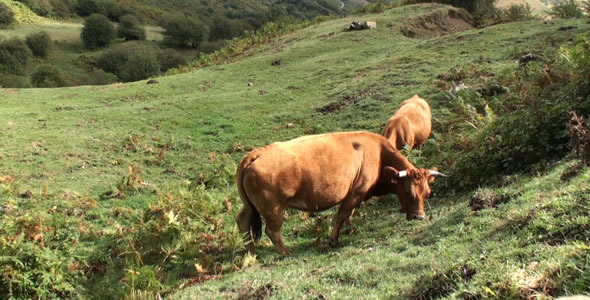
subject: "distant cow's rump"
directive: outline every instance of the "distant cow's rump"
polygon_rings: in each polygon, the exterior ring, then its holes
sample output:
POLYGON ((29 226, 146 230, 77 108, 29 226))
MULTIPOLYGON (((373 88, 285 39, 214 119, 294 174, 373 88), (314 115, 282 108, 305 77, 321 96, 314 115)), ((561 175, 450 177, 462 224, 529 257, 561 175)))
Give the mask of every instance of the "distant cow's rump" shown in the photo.
POLYGON ((431 123, 432 117, 430 105, 416 94, 413 97, 404 101, 400 107, 388 121, 383 130, 383 136, 389 140, 395 149, 401 149, 407 144, 411 148, 419 147, 425 143, 431 133, 431 123))

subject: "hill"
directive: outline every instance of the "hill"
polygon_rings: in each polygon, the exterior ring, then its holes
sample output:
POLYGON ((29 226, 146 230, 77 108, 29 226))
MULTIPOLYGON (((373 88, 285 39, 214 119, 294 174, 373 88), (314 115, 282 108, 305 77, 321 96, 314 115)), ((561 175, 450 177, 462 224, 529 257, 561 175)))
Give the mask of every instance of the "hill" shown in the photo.
MULTIPOLYGON (((520 74, 518 58, 532 48, 537 55, 556 50, 590 28, 586 20, 530 21, 476 29, 461 25, 456 33, 441 25, 465 21, 446 18, 460 14, 441 4, 404 6, 378 14, 353 17, 377 21, 377 30, 344 31, 354 18, 348 17, 319 23, 243 50, 240 60, 225 64, 211 63, 182 74, 157 78, 158 84, 135 83, 53 89, 0 89, 0 262, 0 294, 24 298, 121 298, 132 295, 150 297, 160 293, 171 298, 273 297, 282 298, 510 298, 588 293, 588 289, 590 169, 562 156, 549 156, 531 169, 511 170, 527 157, 513 161, 496 174, 480 175, 471 169, 489 167, 480 160, 469 168, 455 168, 459 162, 484 146, 491 147, 490 162, 503 153, 488 143, 469 144, 469 138, 507 120, 532 106, 545 107, 541 101, 525 105, 508 96, 528 93, 522 76, 521 89, 512 88, 509 93, 479 97, 488 83, 504 84, 498 77, 520 74), (251 148, 308 134, 338 131, 366 130, 377 132, 403 100, 417 93, 431 102, 435 131, 423 150, 407 153, 412 161, 419 167, 437 166, 452 176, 433 185, 434 195, 427 204, 427 221, 405 222, 395 197, 390 196, 361 205, 352 231, 342 235, 341 248, 329 249, 326 238, 333 209, 313 216, 290 210, 282 233, 294 256, 281 258, 265 237, 259 246, 257 258, 246 256, 233 219, 241 206, 233 181, 237 162, 251 148), (457 94, 447 93, 456 77, 472 88, 457 94), (484 209, 472 204, 486 199, 493 204, 484 209), (473 180, 485 176, 494 182, 473 180)), ((525 71, 541 84, 566 76, 558 68, 548 76, 543 66, 550 61, 548 55, 525 71)), ((546 138, 544 131, 528 134, 509 122, 506 129, 539 140, 546 138)), ((499 133, 488 138, 500 146, 499 133)), ((546 153, 540 147, 530 150, 534 153, 546 153)))

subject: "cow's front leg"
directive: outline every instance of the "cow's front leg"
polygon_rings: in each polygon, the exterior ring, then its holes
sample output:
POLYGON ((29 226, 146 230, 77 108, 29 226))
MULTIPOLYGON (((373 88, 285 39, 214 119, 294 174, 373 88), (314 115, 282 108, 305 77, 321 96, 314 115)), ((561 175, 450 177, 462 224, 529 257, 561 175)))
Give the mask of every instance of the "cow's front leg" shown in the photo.
POLYGON ((351 201, 346 201, 342 203, 339 209, 337 214, 334 218, 334 227, 331 233, 330 238, 330 247, 338 247, 338 241, 340 230, 343 224, 351 215, 360 201, 360 196, 359 198, 355 198, 351 201))

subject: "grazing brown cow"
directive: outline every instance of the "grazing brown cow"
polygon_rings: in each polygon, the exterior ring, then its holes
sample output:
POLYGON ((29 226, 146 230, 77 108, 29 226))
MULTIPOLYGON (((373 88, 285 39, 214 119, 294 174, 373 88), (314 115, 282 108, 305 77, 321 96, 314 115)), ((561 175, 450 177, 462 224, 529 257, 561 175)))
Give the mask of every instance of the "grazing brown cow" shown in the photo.
POLYGON ((244 156, 237 170, 236 183, 244 206, 236 218, 240 230, 245 236, 248 250, 252 253, 256 252, 254 242, 260 238, 262 226, 260 214, 266 220, 266 233, 281 254, 288 255, 280 233, 284 208, 293 208, 305 211, 320 211, 341 204, 335 218, 335 224, 330 236, 332 246, 337 245, 340 228, 356 206, 361 202, 375 195, 397 194, 408 220, 424 218, 424 200, 431 192, 429 184, 439 172, 432 170, 416 168, 382 136, 367 132, 344 132, 301 137, 290 141, 274 143, 252 151, 244 156))
POLYGON ((387 138, 396 149, 402 149, 407 144, 411 149, 423 145, 431 134, 431 121, 432 117, 430 105, 416 94, 413 97, 404 101, 400 107, 388 121, 385 126, 383 132, 383 136, 387 138))

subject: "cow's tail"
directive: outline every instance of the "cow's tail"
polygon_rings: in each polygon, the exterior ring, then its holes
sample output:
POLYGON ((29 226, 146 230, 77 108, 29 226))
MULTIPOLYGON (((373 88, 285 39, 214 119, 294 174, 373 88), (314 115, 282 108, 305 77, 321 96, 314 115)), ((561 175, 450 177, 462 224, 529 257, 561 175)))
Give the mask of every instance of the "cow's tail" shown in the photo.
POLYGON ((249 165, 257 159, 260 155, 260 151, 257 149, 245 155, 240 164, 237 171, 236 178, 236 183, 238 190, 239 195, 243 202, 244 206, 248 206, 251 212, 249 221, 251 234, 254 241, 258 241, 260 239, 262 232, 262 223, 261 219, 260 214, 249 198, 244 189, 243 180, 245 171, 249 165))

